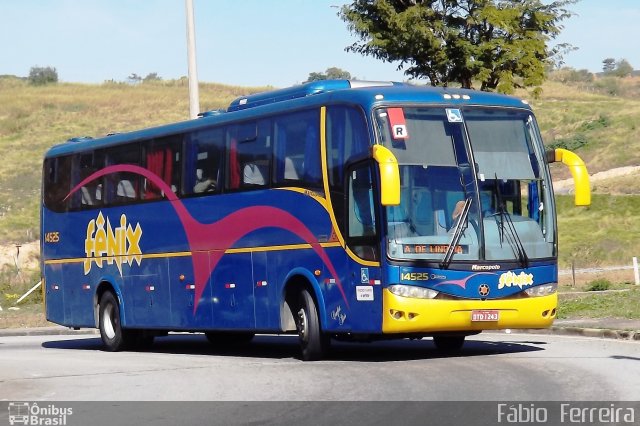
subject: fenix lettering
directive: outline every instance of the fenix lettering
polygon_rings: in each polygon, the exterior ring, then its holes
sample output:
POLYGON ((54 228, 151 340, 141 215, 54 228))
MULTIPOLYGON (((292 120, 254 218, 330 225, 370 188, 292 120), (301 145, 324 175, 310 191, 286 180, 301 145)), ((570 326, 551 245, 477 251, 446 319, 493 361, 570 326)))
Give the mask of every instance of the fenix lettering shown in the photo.
POLYGON ((84 274, 87 275, 91 270, 93 262, 101 269, 105 261, 109 266, 115 262, 122 277, 122 264, 126 264, 133 265, 134 260, 140 266, 142 255, 140 247, 140 240, 143 232, 138 222, 134 228, 128 223, 126 215, 122 214, 120 218, 119 227, 113 228, 108 217, 105 220, 101 211, 96 218, 88 223, 85 242, 85 250, 86 258, 84 262, 84 274))
POLYGON ((501 289, 505 287, 509 287, 516 286, 522 288, 525 286, 533 285, 534 281, 534 277, 533 274, 528 274, 521 272, 517 275, 510 271, 500 275, 499 280, 498 289, 501 289))

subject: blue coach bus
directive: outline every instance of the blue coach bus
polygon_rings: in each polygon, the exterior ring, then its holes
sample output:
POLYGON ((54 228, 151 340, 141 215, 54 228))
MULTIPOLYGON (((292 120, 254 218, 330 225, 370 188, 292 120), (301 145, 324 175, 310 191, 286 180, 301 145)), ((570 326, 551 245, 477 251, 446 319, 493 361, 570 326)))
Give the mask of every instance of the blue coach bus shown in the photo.
POLYGON ((75 138, 49 149, 44 159, 41 222, 43 283, 47 320, 74 328, 98 327, 106 350, 147 348, 155 338, 172 331, 202 332, 214 344, 249 342, 256 333, 298 333, 304 361, 322 358, 333 339, 417 338, 431 335, 438 349, 461 349, 466 336, 490 329, 544 328, 553 324, 557 303, 557 227, 548 162, 561 161, 570 167, 576 182, 576 204, 589 204, 588 176, 583 161, 567 150, 545 151, 534 116, 526 102, 512 97, 475 91, 421 87, 397 83, 332 80, 238 98, 224 111, 210 112, 195 120, 98 138, 75 138))

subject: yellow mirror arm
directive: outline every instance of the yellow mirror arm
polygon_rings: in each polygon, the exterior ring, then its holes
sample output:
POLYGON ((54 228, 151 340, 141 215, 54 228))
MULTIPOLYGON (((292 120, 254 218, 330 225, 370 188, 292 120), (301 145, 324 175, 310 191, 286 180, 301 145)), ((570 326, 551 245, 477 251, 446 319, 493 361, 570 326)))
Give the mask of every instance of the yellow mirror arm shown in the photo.
POLYGON ((589 181, 589 177, 585 163, 578 155, 568 150, 560 148, 556 148, 555 151, 555 161, 564 163, 569 169, 573 177, 575 189, 575 206, 588 206, 591 202, 591 198, 589 181))
POLYGON ((381 145, 373 145, 372 150, 372 155, 374 159, 378 164, 381 178, 381 204, 385 206, 400 205, 400 179, 399 168, 397 160, 393 153, 387 148, 381 145))

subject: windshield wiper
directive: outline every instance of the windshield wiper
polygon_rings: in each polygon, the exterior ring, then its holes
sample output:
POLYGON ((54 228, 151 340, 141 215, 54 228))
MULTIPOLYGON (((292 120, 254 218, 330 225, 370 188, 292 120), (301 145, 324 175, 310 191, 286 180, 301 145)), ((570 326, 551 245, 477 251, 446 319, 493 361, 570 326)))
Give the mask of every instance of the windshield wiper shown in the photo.
POLYGON ((498 203, 498 213, 501 221, 496 220, 499 229, 501 245, 506 237, 506 238, 515 255, 523 268, 528 268, 529 264, 529 260, 524 247, 520 239, 512 219, 504 203, 498 183, 498 179, 496 174, 495 179, 495 187, 498 203), (506 235, 505 230, 505 219, 507 224, 506 228, 510 235, 506 235))
POLYGON ((466 229, 468 225, 468 217, 470 209, 472 199, 470 197, 465 200, 462 210, 459 216, 452 238, 448 246, 443 259, 440 265, 440 269, 448 269, 457 246, 462 234, 466 229))

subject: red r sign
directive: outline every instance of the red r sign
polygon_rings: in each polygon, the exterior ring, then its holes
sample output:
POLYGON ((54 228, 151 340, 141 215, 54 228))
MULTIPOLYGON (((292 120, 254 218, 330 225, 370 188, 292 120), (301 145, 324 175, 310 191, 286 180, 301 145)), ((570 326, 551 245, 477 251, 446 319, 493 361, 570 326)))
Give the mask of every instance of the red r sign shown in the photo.
POLYGON ((407 129, 404 113, 402 108, 388 108, 387 111, 390 123, 392 136, 393 140, 405 140, 409 139, 409 135, 407 129))

